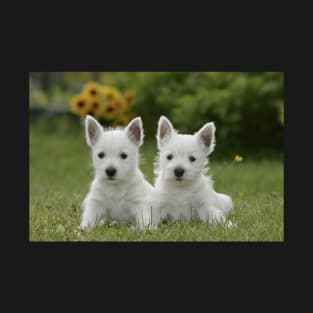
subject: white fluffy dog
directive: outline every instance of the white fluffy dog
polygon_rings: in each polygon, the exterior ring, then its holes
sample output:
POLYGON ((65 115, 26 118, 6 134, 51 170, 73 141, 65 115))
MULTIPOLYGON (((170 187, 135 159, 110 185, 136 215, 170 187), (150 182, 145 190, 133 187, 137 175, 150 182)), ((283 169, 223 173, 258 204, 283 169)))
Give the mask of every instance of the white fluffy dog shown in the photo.
POLYGON ((155 184, 155 189, 153 199, 153 224, 156 225, 165 217, 169 217, 176 219, 184 218, 189 220, 193 217, 197 216, 202 220, 211 223, 225 221, 226 216, 233 206, 231 198, 229 196, 215 192, 213 188, 213 183, 211 177, 205 175, 208 168, 208 155, 214 150, 215 144, 215 126, 213 122, 207 123, 197 132, 193 135, 179 134, 175 131, 171 123, 166 117, 162 116, 159 120, 158 124, 157 139, 159 154, 155 169, 157 177, 155 184))
POLYGON ((148 201, 153 188, 145 179, 138 166, 139 158, 139 148, 143 142, 143 132, 142 121, 140 117, 135 118, 129 123, 125 129, 118 128, 104 130, 100 124, 93 118, 87 115, 85 122, 87 144, 92 148, 92 159, 95 172, 95 177, 91 184, 90 190, 83 203, 83 212, 81 228, 93 228, 98 221, 102 222, 109 218, 115 221, 133 221, 141 228, 148 226, 150 222, 150 209, 148 201))

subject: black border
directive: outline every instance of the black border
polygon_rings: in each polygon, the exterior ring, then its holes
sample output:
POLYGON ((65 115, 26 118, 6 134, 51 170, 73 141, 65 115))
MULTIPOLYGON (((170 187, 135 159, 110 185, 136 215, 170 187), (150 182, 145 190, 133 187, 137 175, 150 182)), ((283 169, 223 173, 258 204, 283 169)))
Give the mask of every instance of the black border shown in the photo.
MULTIPOLYGON (((290 226, 294 221, 294 211, 287 208, 292 194, 286 185, 287 165, 289 174, 293 172, 289 162, 295 159, 295 154, 285 157, 285 182, 284 187, 285 209, 285 242, 198 242, 194 243, 184 242, 167 243, 158 242, 126 243, 94 242, 88 243, 70 242, 50 243, 28 242, 28 210, 24 210, 29 203, 28 195, 29 173, 29 157, 28 152, 29 146, 28 81, 28 73, 34 71, 279 71, 285 73, 285 100, 286 106, 285 117, 285 139, 287 133, 289 116, 298 113, 290 108, 299 95, 292 91, 297 83, 297 78, 292 69, 284 46, 280 40, 277 44, 275 36, 269 36, 266 40, 258 38, 220 37, 217 42, 211 41, 209 46, 195 44, 188 48, 184 43, 175 37, 174 44, 168 46, 168 42, 150 44, 153 38, 148 38, 139 49, 134 49, 135 41, 130 50, 120 49, 107 50, 105 46, 85 53, 84 47, 77 53, 68 45, 51 49, 51 45, 47 46, 43 43, 42 50, 31 49, 26 54, 28 58, 21 58, 17 61, 16 70, 12 74, 12 95, 18 99, 10 100, 19 103, 16 115, 19 124, 16 128, 19 140, 18 144, 12 143, 9 149, 17 149, 14 155, 10 154, 10 159, 16 157, 15 165, 19 193, 11 198, 12 206, 18 210, 13 211, 11 221, 17 221, 14 231, 15 244, 10 247, 22 258, 26 257, 33 261, 37 259, 46 261, 57 258, 91 260, 104 259, 119 263, 121 256, 136 260, 153 259, 173 258, 180 261, 186 258, 193 264, 204 258, 216 264, 227 265, 226 260, 245 258, 253 262, 270 257, 287 257, 294 242, 295 228, 290 226)), ((287 146, 285 141, 285 154, 287 146)))
POLYGON ((5 40, 3 60, 10 70, 4 75, 2 127, 3 187, 3 254, 1 259, 7 261, 2 268, 9 278, 5 286, 5 300, 9 300, 10 307, 22 305, 33 309, 75 307, 91 310, 95 307, 105 309, 111 304, 118 309, 122 303, 128 308, 141 309, 146 299, 146 308, 166 309, 173 303, 174 310, 181 306, 195 312, 200 307, 209 310, 215 306, 220 311, 227 306, 232 310, 256 310, 281 309, 284 304, 304 305, 306 286, 303 281, 308 277, 310 243, 305 243, 310 237, 311 186, 310 177, 312 160, 310 108, 312 100, 310 32, 310 7, 284 4, 278 7, 272 3, 222 3, 209 3, 202 7, 197 3, 177 4, 172 9, 167 1, 166 6, 159 3, 136 7, 131 2, 130 7, 118 4, 114 9, 106 3, 104 7, 76 6, 38 6, 20 17, 20 27, 4 27, 5 40), (76 71, 175 71, 179 70, 230 71, 280 71, 285 73, 284 174, 285 225, 288 235, 285 243, 217 243, 213 245, 186 244, 165 245, 116 245, 82 244, 27 243, 28 235, 25 222, 28 204, 29 157, 28 110, 28 73, 32 71, 76 71))
MULTIPOLYGON (((4 250, 3 259, 9 260, 2 268, 9 273, 9 282, 6 286, 6 291, 11 291, 14 297, 10 305, 22 303, 34 307, 43 299, 44 305, 58 309, 70 302, 70 308, 77 306, 90 309, 97 305, 104 310, 112 297, 116 298, 115 306, 123 303, 138 307, 138 294, 146 297, 148 307, 165 308, 168 300, 174 301, 175 309, 181 304, 194 310, 202 304, 207 311, 216 303, 218 310, 228 305, 232 308, 256 308, 281 308, 283 304, 295 298, 309 272, 306 268, 310 260, 307 255, 311 244, 306 242, 310 235, 311 188, 309 168, 313 160, 310 151, 311 115, 306 113, 306 109, 311 103, 311 81, 309 65, 305 58, 310 52, 300 39, 308 40, 303 27, 309 19, 293 6, 293 12, 289 15, 285 13, 286 4, 278 10, 271 5, 252 5, 246 16, 242 17, 225 3, 219 15, 212 9, 199 15, 189 6, 187 16, 178 11, 179 22, 173 19, 173 11, 164 18, 163 14, 150 20, 147 16, 133 28, 136 16, 124 26, 124 31, 117 34, 107 25, 118 25, 107 20, 109 13, 91 23, 94 33, 90 29, 80 30, 76 22, 64 29, 57 21, 61 18, 58 12, 51 20, 44 15, 36 17, 36 25, 25 34, 27 44, 21 45, 24 26, 18 28, 19 36, 9 35, 17 44, 10 58, 4 58, 10 69, 4 94, 7 98, 3 108, 10 108, 10 112, 2 112, 4 172, 7 176, 3 180, 5 185, 3 212, 10 216, 1 223, 5 230, 3 240, 4 250), (28 219, 29 149, 28 73, 32 71, 77 71, 83 71, 199 71, 280 71, 285 73, 285 112, 284 135, 285 157, 284 164, 285 242, 279 243, 238 242, 198 243, 105 243, 35 243, 28 243, 28 219), (27 302, 17 301, 16 294, 28 295, 27 302), (136 296, 126 303, 125 293, 131 294, 135 292, 136 296), (88 38, 88 43, 76 48, 83 38, 88 38), (94 50, 89 42, 98 42, 103 40, 94 50), (43 36, 38 36, 38 28, 43 27, 43 36), (301 18, 301 23, 295 20, 295 15, 301 18)), ((67 16, 63 19, 66 24, 71 24, 67 16)))

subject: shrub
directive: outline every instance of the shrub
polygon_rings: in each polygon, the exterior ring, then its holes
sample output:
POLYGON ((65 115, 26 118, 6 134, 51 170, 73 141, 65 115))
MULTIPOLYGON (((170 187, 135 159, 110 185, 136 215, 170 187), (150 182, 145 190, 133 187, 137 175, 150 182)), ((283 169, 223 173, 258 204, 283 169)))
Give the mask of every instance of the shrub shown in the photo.
POLYGON ((217 128, 217 139, 220 145, 226 147, 241 147, 255 149, 263 149, 272 148, 281 150, 283 146, 282 110, 283 106, 283 73, 279 72, 161 72, 154 73, 142 72, 140 73, 117 73, 115 77, 115 84, 121 87, 130 86, 136 90, 137 97, 135 110, 144 118, 145 131, 149 134, 154 134, 156 130, 156 124, 160 115, 164 114, 172 120, 176 128, 182 132, 191 133, 197 130, 205 123, 209 121, 215 121, 217 128))

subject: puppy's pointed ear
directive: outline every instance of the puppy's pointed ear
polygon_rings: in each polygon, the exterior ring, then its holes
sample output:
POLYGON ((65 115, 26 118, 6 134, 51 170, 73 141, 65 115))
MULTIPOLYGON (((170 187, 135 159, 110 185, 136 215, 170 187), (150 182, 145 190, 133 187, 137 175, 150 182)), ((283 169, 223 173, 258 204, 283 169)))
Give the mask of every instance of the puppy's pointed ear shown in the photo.
POLYGON ((142 121, 141 117, 137 117, 130 121, 125 130, 127 135, 131 142, 138 146, 141 146, 143 142, 143 137, 144 137, 142 121))
POLYGON ((161 116, 158 122, 157 136, 157 140, 158 146, 159 149, 165 145, 169 140, 176 132, 173 127, 173 126, 169 120, 164 116, 161 116))
POLYGON ((91 147, 97 142, 99 138, 103 131, 103 130, 102 126, 98 123, 98 121, 91 116, 89 115, 87 115, 85 121, 85 127, 87 144, 91 147))
POLYGON ((202 148, 205 149, 207 155, 208 155, 213 152, 213 151, 215 147, 215 132, 216 128, 214 122, 210 122, 208 123, 207 123, 195 134, 197 137, 199 143, 202 148))

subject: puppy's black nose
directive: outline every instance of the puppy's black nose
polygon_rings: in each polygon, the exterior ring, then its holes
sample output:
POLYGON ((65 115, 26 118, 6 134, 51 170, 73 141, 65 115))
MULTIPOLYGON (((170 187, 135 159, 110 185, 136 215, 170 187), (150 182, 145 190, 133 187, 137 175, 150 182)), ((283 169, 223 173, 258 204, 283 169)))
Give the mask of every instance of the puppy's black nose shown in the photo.
POLYGON ((185 171, 183 168, 179 167, 178 167, 174 169, 175 176, 178 177, 182 177, 185 171))
POLYGON ((106 172, 106 174, 110 177, 112 177, 116 174, 117 170, 113 167, 109 167, 105 170, 106 172))

